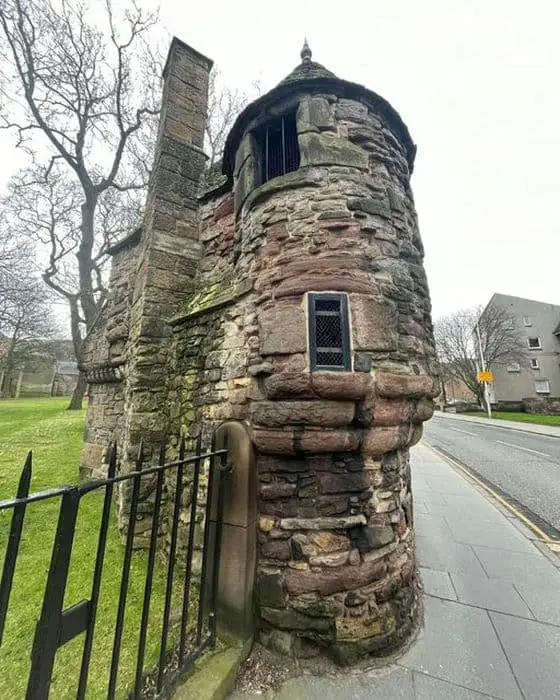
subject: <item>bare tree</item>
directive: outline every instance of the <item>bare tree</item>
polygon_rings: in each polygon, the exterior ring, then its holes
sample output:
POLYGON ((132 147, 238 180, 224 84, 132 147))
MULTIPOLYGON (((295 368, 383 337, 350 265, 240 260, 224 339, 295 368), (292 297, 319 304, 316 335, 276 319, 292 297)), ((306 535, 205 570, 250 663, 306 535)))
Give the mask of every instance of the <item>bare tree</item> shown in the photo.
POLYGON ((484 406, 484 389, 477 376, 481 366, 476 329, 478 323, 483 355, 488 369, 517 362, 522 363, 527 361, 527 350, 516 319, 506 308, 498 305, 490 305, 485 309, 478 307, 459 311, 436 321, 433 327, 442 376, 455 378, 463 382, 477 398, 480 404, 484 406))
MULTIPOLYGON (((130 216, 120 217, 125 212, 139 212, 148 180, 156 117, 159 111, 161 61, 151 52, 148 38, 158 19, 154 13, 147 13, 133 0, 121 5, 108 0, 4 0, 0 6, 0 64, 4 77, 0 89, 3 106, 2 126, 18 133, 18 147, 28 150, 32 165, 13 179, 5 206, 30 234, 48 246, 48 263, 43 275, 44 281, 70 304, 72 335, 78 361, 81 355, 83 333, 92 327, 104 297, 103 266, 106 250, 120 230, 131 225, 130 216)), ((80 408, 85 386, 85 377, 81 377, 69 408, 80 408)))
POLYGON ((255 80, 252 85, 251 96, 246 92, 224 85, 221 79, 221 72, 216 68, 212 69, 209 79, 208 114, 205 131, 206 141, 206 149, 209 155, 208 164, 210 168, 221 159, 227 137, 238 115, 252 99, 260 95, 262 91, 260 79, 255 80))

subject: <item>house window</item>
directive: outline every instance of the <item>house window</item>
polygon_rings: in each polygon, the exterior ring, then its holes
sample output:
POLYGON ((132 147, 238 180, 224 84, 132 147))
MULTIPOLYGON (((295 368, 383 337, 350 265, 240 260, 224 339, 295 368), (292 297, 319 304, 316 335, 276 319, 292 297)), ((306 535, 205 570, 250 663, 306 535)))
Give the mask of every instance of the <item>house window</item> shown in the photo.
POLYGON ((532 325, 531 318, 528 316, 523 316, 523 324, 525 327, 529 327, 532 325))
POLYGON ((544 379, 540 379, 535 381, 535 390, 537 394, 550 394, 550 387, 549 380, 544 379))
POLYGON ((528 345, 529 349, 542 349, 541 341, 540 337, 529 337, 528 340, 528 345))
POLYGON ((343 294, 325 293, 327 294, 308 294, 308 301, 310 367, 311 371, 351 371, 351 364, 347 297, 343 294))
POLYGON ((258 148, 258 160, 260 168, 260 185, 271 179, 285 174, 297 170, 300 164, 300 154, 297 136, 296 115, 292 113, 275 119, 269 122, 255 134, 258 148))
POLYGON ((512 373, 519 372, 521 371, 521 367, 519 363, 517 362, 512 362, 507 365, 507 372, 512 373))
POLYGON ((532 358, 531 361, 531 368, 535 370, 539 370, 540 369, 539 360, 535 358, 532 358))

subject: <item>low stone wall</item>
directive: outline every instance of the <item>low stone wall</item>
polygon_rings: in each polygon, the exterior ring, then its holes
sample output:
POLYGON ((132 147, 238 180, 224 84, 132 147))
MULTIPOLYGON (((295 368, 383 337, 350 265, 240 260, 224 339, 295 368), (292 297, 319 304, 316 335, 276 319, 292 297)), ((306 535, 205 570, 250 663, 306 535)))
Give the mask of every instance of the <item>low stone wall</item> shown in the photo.
POLYGON ((560 414, 560 397, 548 397, 526 398, 523 399, 523 404, 525 412, 535 414, 551 414, 555 415, 560 414))

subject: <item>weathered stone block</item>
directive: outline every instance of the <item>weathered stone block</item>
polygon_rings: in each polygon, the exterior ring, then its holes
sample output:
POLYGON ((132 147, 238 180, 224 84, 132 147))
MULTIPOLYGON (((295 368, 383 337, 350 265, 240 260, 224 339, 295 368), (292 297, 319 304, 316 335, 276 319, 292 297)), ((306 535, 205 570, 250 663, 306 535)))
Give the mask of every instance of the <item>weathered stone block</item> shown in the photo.
POLYGON ((314 372, 309 375, 312 389, 317 395, 327 399, 348 400, 359 400, 363 398, 371 388, 371 376, 363 374, 357 374, 353 372, 314 372))
POLYGON ((331 632, 333 629, 333 623, 328 619, 306 615, 296 610, 285 609, 281 610, 274 608, 261 607, 259 612, 263 619, 273 625, 281 629, 296 630, 314 630, 320 632, 331 632))
POLYGON ((373 426, 396 426, 411 420, 415 410, 413 402, 402 399, 386 399, 377 397, 372 405, 373 415, 373 426))
POLYGON ((407 424, 403 432, 401 426, 387 427, 378 427, 369 429, 364 431, 364 437, 362 446, 363 454, 371 456, 379 456, 386 452, 390 452, 407 444, 410 433, 410 428, 407 424))
MULTIPOLYGON (((326 183, 327 177, 327 172, 325 168, 307 167, 300 167, 299 169, 284 175, 280 178, 273 178, 266 183, 254 189, 247 198, 244 209, 248 211, 258 203, 266 199, 279 192, 284 192, 291 189, 296 189, 308 187, 318 187, 326 183)), ((239 200, 236 195, 236 211, 239 211, 237 204, 239 200)), ((302 161, 301 166, 305 165, 302 161)))
POLYGON ((350 548, 350 541, 348 537, 342 535, 334 534, 330 532, 311 532, 308 536, 309 541, 314 545, 322 552, 330 553, 340 550, 346 550, 350 548))
POLYGON ((291 553, 289 544, 286 541, 278 540, 265 543, 261 547, 261 554, 264 558, 275 559, 279 561, 288 561, 291 557, 291 553))
POLYGON ((263 484, 260 488, 260 497, 266 500, 275 500, 279 498, 286 498, 295 495, 297 491, 297 484, 276 482, 271 484, 263 484))
POLYGON ((259 312, 260 344, 260 355, 292 354, 307 351, 307 331, 304 311, 299 303, 284 301, 271 309, 264 309, 259 312))
POLYGON ((335 123, 332 107, 324 97, 315 96, 303 97, 298 107, 297 116, 297 130, 298 134, 303 134, 312 131, 317 132, 333 128, 335 123))
POLYGON ((335 617, 341 615, 343 611, 343 604, 340 595, 336 595, 323 597, 315 593, 309 593, 295 597, 290 600, 290 606, 296 610, 310 616, 317 617, 335 617))
MULTIPOLYGON (((407 397, 412 398, 432 397, 438 395, 434 393, 436 389, 433 378, 426 375, 399 374, 377 371, 375 377, 375 385, 376 393, 380 396, 391 398, 407 397)), ((439 394, 439 386, 437 390, 439 394)))
POLYGON ((350 197, 348 200, 348 208, 352 211, 361 212, 382 217, 382 218, 389 219, 391 215, 391 210, 387 200, 370 197, 350 197))
POLYGON ((294 530, 298 531, 313 530, 344 530, 362 525, 366 525, 367 521, 364 515, 353 515, 355 516, 338 517, 300 518, 285 518, 280 521, 280 528, 286 530, 294 530))
POLYGON ((294 448, 296 452, 300 451, 313 453, 354 451, 358 449, 360 442, 358 433, 355 431, 333 430, 315 431, 305 430, 301 433, 294 434, 294 448))
POLYGON ((311 566, 339 567, 347 563, 349 554, 348 550, 340 552, 336 552, 311 556, 309 558, 309 562, 311 566))
POLYGON ((306 424, 319 426, 334 427, 349 425, 354 417, 354 404, 349 402, 320 400, 313 401, 263 401, 253 404, 251 408, 251 418, 254 424, 273 427, 288 425, 306 424))
POLYGON ((256 594, 259 605, 270 607, 284 607, 286 603, 286 596, 283 584, 283 575, 279 569, 274 571, 258 571, 256 576, 255 585, 256 594))
POLYGON ((432 399, 422 399, 417 405, 412 417, 413 422, 423 422, 429 420, 432 416, 434 412, 434 403, 432 399))
POLYGON ((355 350, 393 351, 397 349, 397 335, 396 330, 398 318, 396 305, 388 300, 380 298, 358 294, 350 294, 349 301, 352 317, 352 333, 355 350))
POLYGON ((339 493, 360 492, 369 488, 369 484, 366 475, 362 472, 351 472, 337 473, 325 472, 318 475, 320 489, 322 493, 328 494, 333 493, 339 493))
POLYGON ((265 381, 265 391, 268 399, 299 398, 314 398, 314 393, 311 384, 313 375, 309 373, 293 372, 281 372, 268 377, 265 381))
POLYGON ((383 577, 387 570, 386 562, 380 561, 356 566, 330 569, 315 573, 311 571, 288 569, 285 575, 285 585, 290 594, 297 595, 315 591, 322 595, 326 595, 357 588, 367 585, 383 577))
POLYGON ((310 165, 314 166, 329 165, 337 165, 355 168, 366 171, 368 167, 368 153, 360 147, 355 145, 344 139, 332 135, 313 133, 300 134, 299 142, 302 166, 310 165))
POLYGON ((306 293, 312 291, 318 292, 323 291, 333 291, 368 294, 372 292, 373 286, 370 281, 354 276, 342 274, 331 274, 326 277, 321 276, 317 274, 305 275, 301 275, 296 278, 291 278, 281 283, 276 290, 276 298, 297 296, 301 296, 306 293))

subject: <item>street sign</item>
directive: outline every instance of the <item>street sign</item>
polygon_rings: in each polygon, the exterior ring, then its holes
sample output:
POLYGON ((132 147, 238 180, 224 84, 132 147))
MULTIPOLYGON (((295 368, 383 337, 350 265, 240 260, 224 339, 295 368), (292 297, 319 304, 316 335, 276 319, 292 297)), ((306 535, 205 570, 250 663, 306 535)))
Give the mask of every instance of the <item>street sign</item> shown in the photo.
POLYGON ((493 382, 493 372, 491 371, 479 371, 477 375, 478 381, 481 382, 493 382))

